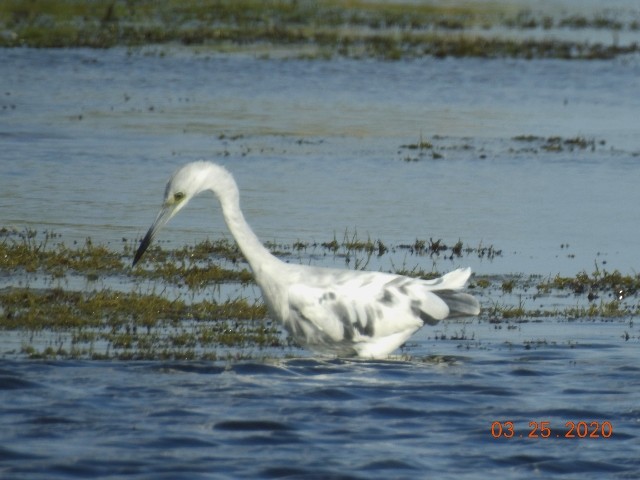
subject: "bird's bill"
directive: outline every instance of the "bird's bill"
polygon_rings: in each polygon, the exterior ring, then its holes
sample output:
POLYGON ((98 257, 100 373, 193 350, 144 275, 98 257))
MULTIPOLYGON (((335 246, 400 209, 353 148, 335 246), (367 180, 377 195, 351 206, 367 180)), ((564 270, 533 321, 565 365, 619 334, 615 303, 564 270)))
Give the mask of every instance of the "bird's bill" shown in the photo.
POLYGON ((144 238, 143 238, 135 255, 132 266, 136 265, 152 242, 158 232, 176 212, 174 205, 165 205, 160 211, 157 216, 156 219, 149 229, 144 238))

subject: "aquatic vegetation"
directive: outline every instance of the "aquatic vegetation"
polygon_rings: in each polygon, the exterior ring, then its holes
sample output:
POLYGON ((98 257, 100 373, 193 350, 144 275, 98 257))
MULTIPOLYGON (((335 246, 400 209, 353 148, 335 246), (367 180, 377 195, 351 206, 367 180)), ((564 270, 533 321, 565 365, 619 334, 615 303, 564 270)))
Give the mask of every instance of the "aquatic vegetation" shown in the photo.
MULTIPOLYGON (((579 154, 603 152, 607 144, 606 140, 579 136, 566 138, 558 136, 544 137, 536 135, 526 135, 522 134, 504 141, 504 150, 497 149, 493 146, 468 139, 435 135, 426 140, 421 135, 418 142, 400 145, 397 151, 398 159, 408 162, 414 162, 436 160, 450 160, 458 158, 462 155, 466 157, 472 156, 478 159, 485 159, 493 155, 516 155, 521 154, 530 155, 534 154, 574 153, 579 154)), ((620 151, 608 145, 607 151, 620 151)), ((627 152, 634 157, 638 155, 633 152, 627 152)))
POLYGON ((640 275, 623 275, 616 270, 612 272, 601 270, 596 266, 595 270, 591 275, 584 271, 579 273, 574 277, 565 277, 557 276, 539 283, 537 288, 542 291, 548 291, 552 289, 569 290, 576 294, 587 294, 590 300, 597 298, 599 294, 607 294, 619 300, 621 300, 630 295, 635 295, 640 288, 640 275))
POLYGON ((505 280, 502 282, 501 289, 506 293, 512 293, 513 290, 515 285, 515 280, 513 279, 507 279, 509 280, 505 280))
POLYGON ((404 162, 415 162, 423 159, 429 153, 432 159, 439 159, 443 157, 443 155, 434 149, 434 145, 430 142, 423 139, 421 134, 419 142, 410 144, 401 145, 400 148, 399 153, 403 153, 403 150, 409 150, 403 157, 404 162))
MULTIPOLYGON (((12 332, 22 339, 21 351, 13 353, 35 358, 206 359, 284 355, 297 347, 289 344, 279 326, 271 322, 264 304, 252 294, 253 280, 235 243, 227 239, 209 240, 175 249, 153 248, 141 266, 131 270, 132 247, 125 241, 120 252, 87 239, 69 246, 54 232, 17 231, 0 228, 0 275, 5 286, 0 289, 0 331, 12 332), (221 291, 221 287, 237 284, 235 297, 221 291), (70 288, 69 279, 85 278, 84 286, 70 288)), ((626 275, 597 266, 592 273, 580 272, 572 277, 555 276, 551 277, 512 275, 472 277, 469 288, 481 298, 484 308, 479 321, 487 321, 500 328, 514 329, 519 323, 552 319, 601 319, 632 318, 640 313, 640 275, 626 275)), ((427 279, 438 277, 436 262, 473 255, 490 260, 503 252, 490 245, 467 246, 461 239, 451 245, 440 239, 415 239, 412 243, 393 245, 359 235, 355 229, 323 242, 296 241, 291 244, 269 244, 271 251, 294 261, 332 258, 350 268, 363 268, 375 259, 388 258, 393 272, 427 279), (423 257, 433 260, 432 268, 422 268, 418 260, 423 257), (401 265, 394 265, 393 254, 405 257, 401 265)), ((454 333, 446 337, 458 338, 454 333)))
POLYGON ((574 41, 536 40, 520 35, 504 38, 504 31, 517 32, 541 28, 545 30, 581 30, 587 28, 618 31, 638 29, 639 20, 608 12, 597 13, 591 18, 569 12, 553 17, 546 14, 486 3, 458 5, 384 2, 290 1, 212 0, 201 2, 181 2, 174 0, 159 3, 100 0, 89 3, 77 0, 25 2, 17 0, 8 0, 0 4, 0 46, 10 46, 107 48, 119 45, 130 46, 176 43, 187 45, 203 45, 228 51, 230 46, 237 49, 263 47, 288 49, 292 54, 312 58, 324 58, 336 55, 358 58, 373 57, 394 60, 422 55, 539 58, 609 58, 639 50, 637 45, 600 44, 574 41))
POLYGON ((54 275, 61 275, 67 270, 71 270, 77 273, 94 276, 99 273, 111 273, 122 269, 123 267, 121 255, 111 251, 100 245, 95 246, 89 238, 83 245, 70 248, 61 243, 51 244, 58 236, 50 232, 44 232, 44 238, 39 238, 36 231, 13 232, 3 229, 0 244, 0 269, 10 269, 21 268, 28 272, 45 271, 54 275))
MULTIPOLYGON (((160 295, 104 290, 89 292, 76 292, 59 289, 10 288, 0 291, 0 303, 2 310, 0 317, 0 329, 27 332, 30 337, 36 332, 56 332, 67 337, 72 349, 56 350, 55 356, 123 357, 140 358, 167 357, 170 351, 172 358, 181 358, 187 348, 226 347, 272 347, 281 345, 279 330, 268 323, 264 305, 242 299, 229 300, 222 303, 202 302, 188 304, 180 299, 171 301, 160 295)), ((23 349, 31 356, 53 356, 48 347, 42 351, 27 343, 23 349)))
POLYGON ((545 138, 532 135, 521 135, 513 138, 514 141, 528 143, 535 146, 539 149, 548 152, 561 152, 565 150, 571 151, 578 150, 588 150, 595 151, 598 147, 606 146, 606 141, 602 140, 590 139, 582 137, 562 138, 557 136, 545 138))

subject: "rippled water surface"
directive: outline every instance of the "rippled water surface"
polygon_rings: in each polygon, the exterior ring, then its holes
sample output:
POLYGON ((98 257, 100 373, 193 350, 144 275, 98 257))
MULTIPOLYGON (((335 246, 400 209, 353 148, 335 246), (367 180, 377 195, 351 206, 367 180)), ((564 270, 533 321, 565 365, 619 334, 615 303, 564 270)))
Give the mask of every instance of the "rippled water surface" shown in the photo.
POLYGON ((547 477, 578 478, 636 478, 640 470, 637 389, 640 372, 632 352, 613 348, 614 356, 603 353, 601 343, 577 348, 543 346, 527 352, 500 346, 492 353, 473 351, 467 356, 454 356, 417 363, 399 361, 375 362, 300 360, 222 365, 197 363, 43 363, 3 362, 0 377, 2 442, 0 465, 8 478, 427 478, 485 478, 499 474, 503 478, 547 477), (614 433, 608 438, 580 438, 565 438, 567 421, 610 422, 614 433), (514 422, 513 438, 492 438, 492 422, 514 422), (529 432, 545 433, 529 426, 533 422, 549 422, 550 438, 529 438, 529 432))
MULTIPOLYGON (((2 51, 2 148, 0 205, 2 225, 52 229, 69 238, 117 242, 142 235, 156 213, 167 177, 180 163, 205 157, 227 165, 239 181, 245 214, 261 238, 278 242, 324 241, 349 229, 394 244, 428 238, 489 244, 511 253, 506 264, 491 265, 491 272, 575 273, 602 259, 624 272, 640 263, 636 241, 640 216, 637 206, 637 181, 640 177, 637 112, 640 107, 640 65, 635 57, 608 61, 437 60, 428 58, 407 62, 258 60, 241 56, 223 57, 176 52, 169 56, 129 54, 125 51, 38 51, 17 49, 2 51), (432 143, 433 150, 410 149, 422 141, 432 143), (582 148, 563 143, 577 139, 590 142, 582 148)), ((180 245, 227 232, 210 200, 200 199, 171 224, 163 239, 180 245)))
MULTIPOLYGON (((638 193, 639 161, 640 61, 635 57, 604 61, 425 59, 398 62, 273 60, 169 50, 162 55, 152 52, 17 49, 0 51, 0 227, 52 229, 68 242, 89 238, 117 247, 142 235, 155 216, 167 176, 181 163, 201 157, 224 163, 237 177, 247 218, 263 240, 322 242, 348 230, 395 245, 421 238, 495 246, 504 253, 491 261, 470 256, 452 260, 397 256, 382 269, 414 262, 441 270, 469 264, 480 274, 570 275, 600 267, 632 275, 640 266, 638 193)), ((3 344, 0 365, 0 478, 492 478, 640 478, 640 384, 638 320, 634 317, 581 319, 549 318, 505 326, 493 324, 486 315, 425 330, 412 339, 408 354, 382 363, 282 357, 282 352, 256 352, 266 360, 207 363, 28 361, 4 353, 15 348, 3 344), (592 438, 565 438, 567 422, 609 423, 592 438), (549 422, 549 438, 528 438, 532 423, 549 422), (502 438, 493 438, 491 426, 504 428, 502 438), (513 423, 514 437, 505 439, 508 421, 513 423)), ((163 240, 174 246, 228 235, 212 199, 197 200, 165 230, 163 240)), ((479 292, 485 311, 496 299, 479 292)), ((19 280, 2 271, 3 286, 19 280)))

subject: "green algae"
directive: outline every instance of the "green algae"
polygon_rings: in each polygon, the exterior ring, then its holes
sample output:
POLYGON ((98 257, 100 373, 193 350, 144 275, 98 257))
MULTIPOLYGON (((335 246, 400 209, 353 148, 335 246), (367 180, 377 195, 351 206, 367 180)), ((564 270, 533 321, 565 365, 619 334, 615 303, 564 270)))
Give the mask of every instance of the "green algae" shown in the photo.
MULTIPOLYGON (((511 155, 563 154, 572 153, 576 154, 621 151, 607 145, 607 140, 581 136, 569 137, 554 136, 546 137, 529 134, 521 134, 505 140, 505 152, 511 155)), ((397 158, 407 163, 434 160, 446 160, 450 158, 459 158, 460 152, 473 155, 479 159, 485 159, 492 155, 500 155, 504 152, 496 152, 481 143, 473 142, 468 139, 435 135, 429 138, 424 138, 421 134, 418 142, 399 145, 397 152, 397 158)), ((637 152, 627 152, 633 156, 637 156, 637 152)))
POLYGON ((556 17, 486 2, 458 5, 391 2, 287 1, 228 0, 147 2, 131 2, 100 0, 88 3, 77 0, 54 1, 44 0, 30 1, 8 0, 0 4, 0 46, 65 47, 107 48, 111 47, 174 44, 206 46, 224 51, 262 51, 266 56, 283 49, 291 55, 309 58, 327 58, 335 55, 356 58, 377 58, 395 60, 426 55, 468 57, 569 58, 608 58, 639 51, 636 44, 624 45, 548 39, 533 39, 521 34, 504 38, 504 32, 527 32, 533 29, 580 30, 587 28, 618 32, 623 30, 634 31, 638 29, 638 19, 618 18, 607 13, 597 13, 590 17, 568 13, 556 17))
MULTIPOLYGON (((246 298, 245 288, 256 289, 245 261, 234 242, 225 239, 211 240, 175 249, 153 248, 141 266, 132 269, 130 265, 134 249, 125 241, 120 252, 87 239, 67 247, 56 233, 0 229, 0 277, 5 285, 0 291, 0 331, 18 335, 22 344, 20 354, 35 358, 148 359, 193 359, 248 358, 264 355, 283 355, 291 348, 279 326, 270 319, 266 307, 259 298, 246 298), (216 294, 218 287, 238 285, 236 296, 216 294), (75 277, 85 278, 84 286, 72 288, 68 283, 75 277)), ((473 276, 468 287, 471 293, 479 295, 484 307, 479 320, 510 329, 519 323, 552 319, 631 319, 640 313, 640 276, 605 270, 597 265, 593 273, 581 272, 572 277, 524 275, 473 276)), ((491 259, 503 253, 492 246, 467 247, 461 240, 449 245, 440 239, 417 239, 411 244, 390 245, 346 230, 344 235, 324 242, 295 241, 291 245, 271 243, 268 247, 285 261, 329 255, 349 268, 365 268, 373 258, 396 254, 405 255, 403 265, 395 266, 391 257, 392 272, 427 279, 437 277, 436 262, 471 255, 491 259), (426 270, 412 263, 420 257, 433 258, 433 267, 426 270)))
MULTIPOLYGON (((512 140, 522 143, 527 143, 533 145, 538 149, 547 152, 580 151, 587 150, 594 151, 598 148, 606 146, 606 141, 592 138, 578 137, 564 138, 556 136, 546 138, 533 135, 521 135, 513 138, 512 140)), ((536 151, 531 148, 530 151, 536 151)))
POLYGON ((640 289, 640 275, 624 275, 616 270, 609 272, 607 270, 598 268, 597 264, 594 272, 590 274, 585 271, 580 272, 574 277, 564 277, 559 275, 541 282, 538 284, 537 288, 542 291, 549 291, 553 289, 564 290, 569 290, 576 294, 587 294, 593 299, 602 294, 612 295, 621 300, 627 296, 636 294, 640 289))
MULTIPOLYGON (((87 292, 66 291, 61 289, 49 289, 9 288, 0 291, 0 304, 2 311, 0 318, 0 329, 28 332, 61 332, 70 335, 75 354, 57 352, 55 356, 92 356, 141 358, 166 357, 170 350, 176 358, 182 357, 185 350, 226 347, 248 347, 257 348, 282 346, 279 331, 266 320, 266 309, 262 303, 236 299, 219 303, 204 301, 190 304, 178 299, 171 301, 160 295, 131 292, 124 293, 106 290, 87 292)), ((43 353, 28 345, 31 356, 43 353)))
POLYGON ((21 268, 29 272, 44 270, 54 274, 61 270, 70 270, 86 274, 97 271, 104 272, 114 272, 123 268, 121 256, 101 245, 96 245, 88 238, 82 246, 68 247, 61 243, 52 244, 58 235, 50 232, 46 232, 39 236, 35 230, 27 230, 23 232, 12 232, 3 228, 0 232, 0 269, 9 269, 21 268))
POLYGON ((475 278, 469 288, 496 289, 499 285, 504 301, 495 301, 484 311, 491 321, 513 320, 526 321, 545 318, 584 319, 593 319, 632 318, 640 314, 640 303, 637 298, 640 287, 640 275, 624 275, 616 270, 609 272, 597 267, 592 274, 582 271, 571 277, 557 275, 552 277, 542 278, 534 275, 529 277, 518 276, 486 277, 475 278))

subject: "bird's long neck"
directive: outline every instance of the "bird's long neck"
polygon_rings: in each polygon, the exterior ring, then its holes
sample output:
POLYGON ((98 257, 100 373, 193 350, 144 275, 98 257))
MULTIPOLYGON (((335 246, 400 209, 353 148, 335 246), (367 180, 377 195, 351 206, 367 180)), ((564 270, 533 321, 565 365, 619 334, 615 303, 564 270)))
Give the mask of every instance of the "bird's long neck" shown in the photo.
POLYGON ((240 208, 239 191, 236 183, 230 173, 221 167, 209 173, 212 179, 210 185, 216 185, 211 189, 220 201, 225 222, 231 233, 254 273, 259 284, 263 273, 270 265, 281 262, 267 250, 247 223, 240 208))

